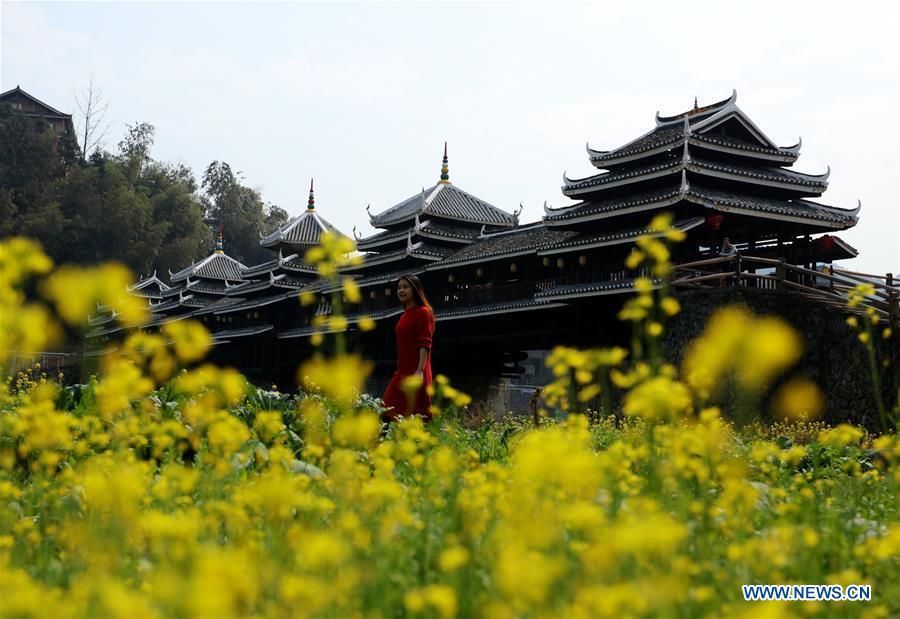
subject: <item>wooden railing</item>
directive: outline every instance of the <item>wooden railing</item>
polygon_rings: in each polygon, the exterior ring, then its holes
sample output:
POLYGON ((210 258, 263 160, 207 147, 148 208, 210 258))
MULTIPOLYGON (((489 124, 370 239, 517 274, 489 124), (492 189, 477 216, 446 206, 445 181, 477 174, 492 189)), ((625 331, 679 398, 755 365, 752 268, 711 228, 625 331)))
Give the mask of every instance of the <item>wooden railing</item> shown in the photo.
POLYGON ((818 271, 774 259, 742 255, 719 257, 675 265, 670 285, 680 288, 691 288, 737 286, 757 289, 789 292, 852 312, 861 313, 871 307, 879 317, 888 320, 892 327, 896 327, 900 318, 898 307, 900 289, 891 273, 884 275, 867 274, 853 271, 818 271), (861 304, 853 308, 848 307, 849 292, 859 284, 870 284, 875 292, 866 297, 861 304))

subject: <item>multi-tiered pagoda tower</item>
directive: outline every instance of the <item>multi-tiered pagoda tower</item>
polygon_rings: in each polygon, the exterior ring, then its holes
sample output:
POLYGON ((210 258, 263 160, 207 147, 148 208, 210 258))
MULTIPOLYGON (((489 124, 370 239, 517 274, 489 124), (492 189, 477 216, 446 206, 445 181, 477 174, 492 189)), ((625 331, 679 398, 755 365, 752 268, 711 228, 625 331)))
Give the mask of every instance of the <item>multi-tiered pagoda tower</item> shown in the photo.
POLYGON ((401 274, 422 275, 432 267, 477 241, 486 230, 497 231, 512 228, 518 224, 518 213, 510 214, 452 184, 450 180, 447 147, 445 142, 440 178, 437 183, 377 215, 369 214, 370 225, 383 231, 367 238, 357 238, 357 248, 365 253, 363 265, 346 268, 346 272, 358 276, 358 284, 367 291, 369 300, 364 310, 381 314, 385 309, 397 314, 397 304, 392 285, 401 274))

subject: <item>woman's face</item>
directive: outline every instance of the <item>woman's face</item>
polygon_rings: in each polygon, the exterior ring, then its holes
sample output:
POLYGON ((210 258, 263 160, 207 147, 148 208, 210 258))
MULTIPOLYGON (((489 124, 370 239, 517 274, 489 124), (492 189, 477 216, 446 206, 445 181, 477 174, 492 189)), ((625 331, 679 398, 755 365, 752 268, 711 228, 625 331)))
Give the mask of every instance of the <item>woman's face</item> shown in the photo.
POLYGON ((404 279, 398 281, 397 290, 397 296, 400 303, 404 305, 412 301, 414 297, 412 288, 408 281, 404 279))

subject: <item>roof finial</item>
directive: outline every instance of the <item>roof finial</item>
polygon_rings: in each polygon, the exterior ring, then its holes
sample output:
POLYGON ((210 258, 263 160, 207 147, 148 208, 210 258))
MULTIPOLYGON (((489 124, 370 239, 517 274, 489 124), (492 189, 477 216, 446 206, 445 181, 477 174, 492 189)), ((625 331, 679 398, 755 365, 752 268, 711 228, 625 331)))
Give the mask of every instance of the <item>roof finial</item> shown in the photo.
POLYGON ((308 200, 308 210, 314 210, 315 208, 314 187, 313 182, 313 178, 311 178, 310 185, 309 195, 308 200))
POLYGON ((451 184, 449 178, 448 156, 447 151, 447 143, 445 140, 443 158, 440 179, 440 184, 451 184))
POLYGON ((694 110, 694 112, 698 111, 698 100, 696 95, 694 98, 693 112, 694 110))
POLYGON ((222 223, 220 222, 218 227, 218 231, 217 236, 215 247, 215 253, 220 254, 224 253, 223 236, 222 227, 222 223))

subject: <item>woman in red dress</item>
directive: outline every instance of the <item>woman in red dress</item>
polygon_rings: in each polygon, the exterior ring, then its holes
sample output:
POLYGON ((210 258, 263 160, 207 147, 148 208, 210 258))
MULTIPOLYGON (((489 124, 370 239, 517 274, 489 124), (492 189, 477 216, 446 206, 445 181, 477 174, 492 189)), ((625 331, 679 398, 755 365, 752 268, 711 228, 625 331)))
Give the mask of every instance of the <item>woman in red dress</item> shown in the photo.
POLYGON ((399 278, 397 286, 397 296, 404 311, 395 328, 397 351, 397 370, 391 380, 383 396, 384 405, 389 409, 382 415, 386 421, 393 421, 403 416, 417 414, 428 420, 432 418, 430 397, 427 392, 427 387, 432 384, 431 351, 435 320, 433 311, 428 301, 419 278, 413 275, 406 275, 399 278), (404 380, 414 375, 421 379, 421 386, 416 391, 411 402, 404 390, 404 380))

